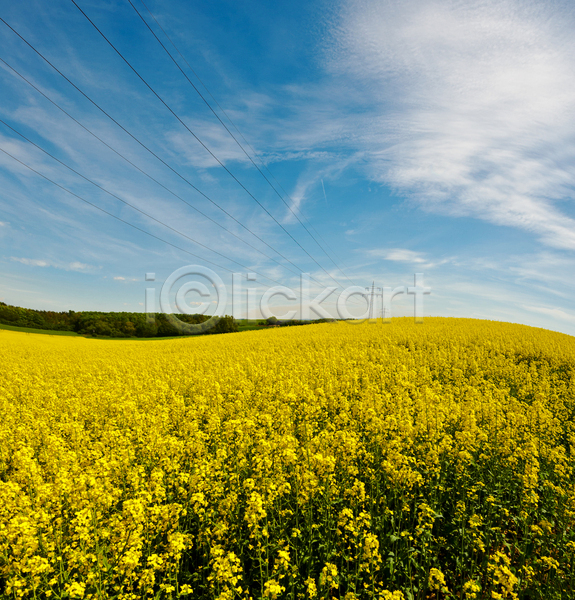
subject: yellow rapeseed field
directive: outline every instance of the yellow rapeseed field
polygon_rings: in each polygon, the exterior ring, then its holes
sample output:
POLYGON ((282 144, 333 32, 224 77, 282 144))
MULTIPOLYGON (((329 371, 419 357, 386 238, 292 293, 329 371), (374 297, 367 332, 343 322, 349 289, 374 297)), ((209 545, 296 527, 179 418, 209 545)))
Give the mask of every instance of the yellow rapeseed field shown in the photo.
POLYGON ((0 331, 0 594, 7 598, 53 598, 328 599, 575 599, 575 487, 573 450, 575 445, 575 338, 525 326, 474 320, 429 318, 420 326, 405 318, 388 323, 335 323, 174 340, 142 341, 105 341, 0 331))

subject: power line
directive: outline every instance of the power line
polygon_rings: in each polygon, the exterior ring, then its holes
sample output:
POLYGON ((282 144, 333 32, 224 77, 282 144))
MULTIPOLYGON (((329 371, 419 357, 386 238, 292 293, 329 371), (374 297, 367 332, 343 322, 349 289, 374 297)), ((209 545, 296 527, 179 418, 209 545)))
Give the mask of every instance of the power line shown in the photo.
MULTIPOLYGON (((139 227, 121 218, 89 201, 53 180, 19 159, 0 146, 0 151, 24 167, 55 186, 88 205, 138 231, 146 235, 164 243, 193 257, 233 274, 234 271, 187 250, 139 227)), ((263 277, 275 283, 282 284, 266 276, 259 274, 263 277)), ((247 274, 242 274, 243 277, 249 280, 247 274)), ((9 126, 14 132, 14 129, 9 126)), ((32 142, 33 145, 38 146, 32 142)), ((122 202, 127 203, 120 199, 122 202)), ((155 220, 153 217, 149 217, 155 220)))
POLYGON ((323 271, 340 287, 343 287, 295 238, 267 209, 220 160, 210 149, 177 114, 132 65, 78 5, 75 0, 70 0, 100 35, 144 84, 158 99, 178 121, 204 148, 216 161, 264 211, 308 256, 323 271))
MULTIPOLYGON (((255 156, 259 160, 261 164, 285 195, 289 199, 293 201, 289 194, 270 170, 264 161, 259 157, 257 152, 245 137, 233 121, 226 111, 219 103, 187 60, 177 47, 171 38, 144 2, 143 0, 139 0, 145 8, 185 63, 197 79, 207 93, 222 112, 235 130, 255 156)), ((331 252, 335 254, 334 250, 301 211, 296 208, 302 217, 321 239, 331 252)), ((343 274, 347 276, 342 268, 338 267, 343 274)), ((324 248, 321 249, 327 254, 324 248)))
POLYGON ((214 219, 174 192, 138 166, 103 140, 74 117, 43 92, 13 67, 0 57, 0 61, 53 105, 88 133, 145 176, 201 215, 236 238, 268 259, 293 273, 297 274, 297 272, 284 265, 248 242, 214 219))
MULTIPOLYGON (((131 0, 127 0, 144 24, 192 87, 249 160, 284 204, 290 211, 318 246, 331 261, 338 270, 353 284, 354 283, 331 257, 325 250, 316 238, 298 216, 277 189, 263 172, 243 146, 230 130, 196 86, 190 79, 138 10, 131 0)), ((194 74, 198 77, 182 54, 152 13, 142 0, 141 2, 161 30, 178 53, 183 59, 194 74)), ((256 154, 254 149, 250 146, 253 153, 256 154)))
POLYGON ((37 175, 66 192, 96 209, 133 228, 147 235, 165 243, 194 257, 232 273, 232 270, 217 264, 176 245, 145 230, 115 215, 80 196, 49 178, 0 147, 0 151, 37 175))
MULTIPOLYGON (((198 188, 185 177, 170 165, 154 152, 133 134, 116 120, 63 73, 29 42, 17 31, 0 16, 0 21, 5 25, 31 49, 36 54, 57 73, 71 85, 77 91, 96 108, 143 148, 171 171, 175 174, 192 188, 248 232, 301 272, 301 270, 294 263, 255 233, 248 227, 242 223, 198 188)), ((89 132, 83 125, 63 109, 57 105, 45 94, 4 61, 0 59, 5 64, 28 83, 42 95, 66 114, 79 125, 89 132)), ((163 241, 166 241, 137 227, 130 224, 134 228, 163 241)), ((93 135, 108 147, 118 154, 120 154, 94 134, 90 132, 93 135)), ((310 275, 310 279, 321 286, 323 284, 314 277, 310 275)), ((60 185, 53 182, 43 175, 39 173, 37 174, 55 185, 60 185)), ((200 258, 199 256, 189 252, 190 251, 182 250, 193 256, 200 258)), ((181 249, 179 246, 166 242, 170 245, 175 247, 181 249)), ((218 265, 206 259, 209 264, 218 265)), ((270 281, 278 282, 268 277, 265 277, 270 281)), ((129 160, 124 158, 128 163, 133 164, 129 160)), ((281 265, 285 268, 291 271, 287 266, 281 265)), ((225 270, 232 272, 228 269, 221 267, 225 270)), ((142 170, 136 167, 141 173, 142 170)), ((337 287, 342 287, 339 283, 337 287)), ((107 211, 102 210, 108 214, 107 211)))
POLYGON ((198 188, 185 177, 165 161, 122 125, 92 99, 66 76, 29 42, 1 17, 0 20, 10 29, 41 58, 94 106, 135 141, 148 152, 186 183, 235 222, 261 242, 276 253, 287 262, 297 269, 298 273, 303 271, 300 268, 282 253, 273 247, 227 211, 206 194, 198 188))
POLYGON ((281 283, 260 273, 241 263, 219 252, 183 233, 135 206, 92 180, 68 165, 34 142, 0 118, 0 122, 23 139, 66 168, 83 179, 107 194, 154 221, 198 245, 232 262, 249 271, 251 271, 264 278, 274 283, 281 285, 281 283))

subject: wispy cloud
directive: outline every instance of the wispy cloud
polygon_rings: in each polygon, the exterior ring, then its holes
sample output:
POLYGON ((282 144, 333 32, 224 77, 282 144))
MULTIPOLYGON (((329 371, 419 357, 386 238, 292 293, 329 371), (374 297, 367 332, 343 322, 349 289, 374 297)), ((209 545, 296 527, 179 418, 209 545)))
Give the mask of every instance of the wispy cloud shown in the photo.
POLYGON ((299 177, 294 189, 290 195, 284 199, 291 209, 286 214, 284 221, 286 223, 295 223, 296 219, 293 213, 301 214, 304 202, 310 199, 313 190, 317 191, 317 198, 321 198, 323 202, 327 203, 327 199, 323 179, 336 179, 348 168, 358 160, 358 156, 354 154, 351 156, 330 157, 330 160, 324 163, 318 161, 314 162, 312 167, 308 167, 305 173, 299 177))
POLYGON ((57 263, 42 259, 33 259, 22 257, 11 257, 11 260, 29 266, 45 268, 46 267, 50 267, 63 270, 79 272, 92 272, 97 270, 101 267, 96 267, 76 261, 68 263, 57 263))
POLYGON ((77 261, 73 261, 75 262, 71 262, 68 266, 68 269, 76 271, 80 271, 91 270, 95 268, 91 266, 77 261))
POLYGON ((397 262, 408 263, 415 266, 428 269, 451 262, 452 259, 446 258, 434 260, 427 257, 428 256, 424 253, 402 248, 392 248, 390 249, 371 249, 366 252, 367 255, 375 258, 381 258, 388 261, 397 262))
POLYGON ((370 118, 358 120, 357 143, 368 152, 368 168, 373 179, 388 184, 431 211, 457 216, 472 216, 500 225, 516 227, 533 232, 545 245, 575 250, 575 221, 562 211, 557 202, 570 198, 575 184, 575 41, 572 36, 574 12, 565 12, 565 5, 516 0, 464 3, 459 1, 415 0, 392 4, 371 0, 350 0, 344 3, 328 59, 331 69, 359 83, 375 107, 370 118))
POLYGON ((425 263, 427 262, 422 253, 406 249, 394 248, 396 249, 382 250, 370 250, 368 253, 373 256, 378 256, 386 260, 395 261, 415 263, 425 263))
POLYGON ((14 257, 11 257, 11 260, 30 266, 45 267, 49 267, 50 263, 47 261, 39 259, 34 259, 14 257))
MULTIPOLYGON (((190 128, 217 157, 224 164, 232 162, 248 162, 249 160, 238 145, 218 122, 211 123, 197 120, 187 120, 190 128)), ((190 133, 181 126, 167 133, 167 139, 180 156, 184 156, 187 162, 192 165, 200 168, 219 167, 219 163, 210 154, 190 133)))

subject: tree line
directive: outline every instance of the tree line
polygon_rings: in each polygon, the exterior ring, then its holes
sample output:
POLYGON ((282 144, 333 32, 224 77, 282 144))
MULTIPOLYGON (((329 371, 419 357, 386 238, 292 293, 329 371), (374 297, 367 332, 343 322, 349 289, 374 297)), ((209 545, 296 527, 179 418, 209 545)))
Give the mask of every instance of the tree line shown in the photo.
MULTIPOLYGON (((58 331, 73 331, 82 335, 88 335, 112 337, 169 337, 189 334, 172 324, 168 315, 157 313, 152 321, 146 313, 123 312, 75 311, 61 312, 37 310, 12 306, 0 301, 0 323, 13 326, 58 331)), ((217 319, 215 326, 207 328, 200 333, 225 333, 238 331, 238 325, 233 316, 226 315, 217 319)), ((180 321, 192 325, 200 325, 209 320, 209 316, 199 314, 189 315, 176 315, 180 321)))

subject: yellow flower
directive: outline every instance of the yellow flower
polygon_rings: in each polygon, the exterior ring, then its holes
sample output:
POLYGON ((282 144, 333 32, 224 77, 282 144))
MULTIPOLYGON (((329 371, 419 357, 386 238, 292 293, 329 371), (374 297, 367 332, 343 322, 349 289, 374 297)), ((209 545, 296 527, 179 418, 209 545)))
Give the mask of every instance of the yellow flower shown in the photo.
POLYGON ((441 591, 444 593, 449 593, 449 591, 445 581, 445 577, 443 573, 439 569, 435 568, 431 568, 429 574, 428 583, 430 590, 436 590, 441 591))
POLYGON ((310 577, 308 577, 308 578, 305 582, 305 583, 310 600, 314 599, 317 595, 317 589, 316 585, 315 580, 310 577))
POLYGON ((338 579, 338 574, 337 565, 330 563, 326 563, 322 570, 319 580, 320 581, 320 585, 326 587, 331 590, 339 588, 338 579))
POLYGON ((77 582, 73 582, 66 586, 66 591, 70 597, 75 598, 83 598, 85 591, 85 584, 77 582))
POLYGON ((275 600, 284 590, 285 592, 285 587, 281 586, 275 579, 267 580, 264 586, 264 592, 263 594, 265 598, 270 598, 270 600, 275 600))

